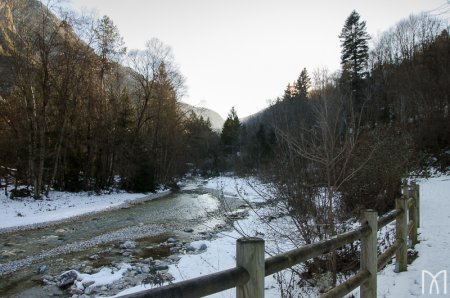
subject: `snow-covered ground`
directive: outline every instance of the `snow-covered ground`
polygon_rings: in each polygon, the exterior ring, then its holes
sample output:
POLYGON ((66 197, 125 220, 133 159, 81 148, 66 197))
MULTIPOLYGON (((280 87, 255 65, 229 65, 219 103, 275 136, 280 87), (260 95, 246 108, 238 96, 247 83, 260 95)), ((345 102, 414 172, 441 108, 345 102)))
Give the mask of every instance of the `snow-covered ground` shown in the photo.
MULTIPOLYGON (((450 267, 450 258, 448 253, 450 246, 450 176, 441 176, 428 179, 419 180, 421 200, 421 223, 419 239, 421 242, 416 246, 419 256, 408 268, 408 272, 394 273, 394 265, 389 265, 378 274, 378 297, 425 297, 429 294, 431 279, 426 273, 422 289, 422 274, 424 270, 434 275, 443 271, 436 279, 431 297, 435 296, 438 285, 441 297, 445 297, 444 290, 450 295, 449 273, 450 267), (443 284, 445 278, 447 283, 446 289, 443 284)), ((208 248, 204 253, 183 255, 178 264, 170 266, 169 271, 175 278, 175 282, 192 278, 235 267, 235 241, 243 235, 263 237, 270 251, 275 253, 293 248, 297 244, 289 240, 296 237, 294 228, 288 218, 275 219, 270 226, 262 223, 266 221, 267 207, 258 207, 258 203, 267 199, 271 192, 267 185, 262 185, 256 181, 230 177, 218 177, 207 180, 206 187, 217 190, 226 196, 239 196, 249 201, 254 208, 242 208, 241 212, 248 212, 249 216, 235 222, 235 230, 221 232, 216 239, 198 241, 190 244, 195 247, 205 244, 208 248), (284 235, 284 239, 275 239, 274 234, 284 235)), ((96 196, 81 194, 68 195, 54 192, 49 200, 39 201, 30 200, 12 201, 0 195, 0 203, 3 207, 0 211, 0 227, 6 227, 31 224, 52 220, 57 220, 91 211, 97 211, 122 204, 135 199, 142 198, 145 194, 120 194, 96 196)), ((274 277, 270 276, 265 279, 266 297, 280 297, 278 285, 274 277)), ((109 279, 103 276, 87 275, 84 278, 103 284, 109 279)), ((235 297, 235 289, 212 295, 212 297, 235 297)), ((149 285, 126 289, 121 295, 147 289, 149 285)), ((204 183, 196 182, 185 185, 182 189, 193 189, 199 184, 204 183)), ((358 298, 360 292, 356 290, 352 293, 358 298)), ((317 292, 308 292, 314 296, 317 292)))
POLYGON ((450 181, 450 176, 443 176, 434 178, 419 180, 418 182, 420 186, 420 219, 419 238, 420 242, 415 247, 419 254, 412 264, 408 265, 407 272, 397 273, 394 272, 394 265, 389 265, 382 271, 378 275, 378 297, 390 297, 394 298, 409 297, 450 297, 450 181), (430 290, 432 279, 429 274, 437 277, 431 293, 430 290), (422 272, 424 272, 424 279, 422 285, 422 272), (445 271, 438 276, 436 275, 443 270, 445 271), (437 288, 439 288, 439 295, 437 295, 437 288), (446 289, 444 286, 446 281, 446 289))
POLYGON ((73 193, 53 191, 49 192, 49 197, 41 200, 35 200, 31 198, 17 198, 13 200, 6 196, 2 190, 0 194, 0 229, 30 225, 38 224, 46 222, 56 221, 84 214, 103 210, 146 199, 151 199, 162 195, 168 192, 161 191, 155 194, 148 195, 140 193, 130 193, 122 192, 97 195, 85 192, 79 193, 73 193))
MULTIPOLYGON (((235 260, 236 240, 244 235, 264 238, 266 250, 270 252, 277 253, 295 248, 295 244, 288 239, 295 238, 295 228, 288 218, 283 218, 272 220, 271 225, 262 224, 270 213, 269 207, 255 207, 240 209, 236 212, 248 212, 248 217, 236 221, 234 230, 219 233, 217 238, 212 240, 202 240, 191 243, 192 246, 199 247, 203 244, 207 245, 207 250, 200 254, 188 254, 182 257, 177 264, 169 266, 169 273, 175 278, 174 282, 185 280, 227 269, 235 267, 236 262, 235 260), (285 239, 279 239, 280 235, 285 239)), ((222 176, 210 179, 204 187, 219 190, 224 196, 237 196, 247 201, 250 205, 255 206, 255 203, 263 202, 269 199, 271 194, 270 186, 262 184, 256 180, 222 176)), ((279 289, 276 281, 273 276, 265 277, 266 297, 280 297, 279 289)), ((151 285, 141 285, 125 290, 114 297, 148 289, 151 285)), ((225 291, 207 297, 235 297, 235 289, 231 289, 225 291)), ((269 257, 268 253, 265 257, 269 257)))
MULTIPOLYGON (((235 267, 236 263, 235 257, 236 243, 237 239, 244 236, 255 237, 260 237, 265 240, 266 258, 298 247, 301 243, 297 242, 301 238, 292 221, 288 216, 277 218, 270 217, 274 214, 272 207, 258 204, 272 200, 273 192, 270 185, 264 184, 255 179, 247 178, 225 177, 223 176, 209 179, 205 187, 217 190, 225 196, 234 196, 246 200, 251 207, 239 209, 235 213, 247 213, 248 217, 235 221, 233 230, 220 232, 217 238, 210 240, 203 240, 190 243, 195 247, 199 247, 204 244, 208 247, 206 251, 200 254, 188 254, 182 257, 177 264, 169 266, 169 273, 175 278, 174 282, 185 280, 213 273, 235 267)), ((280 297, 280 289, 275 276, 267 276, 265 280, 265 297, 280 297)), ((152 285, 140 285, 120 292, 116 297, 148 289, 152 285)), ((235 289, 230 289, 216 294, 207 297, 235 297, 235 289)), ((303 290, 302 294, 318 296, 317 289, 308 288, 303 290)), ((289 278, 289 274, 286 272, 285 278, 289 278)))
MULTIPOLYGON (((422 291, 422 271, 426 270, 434 275, 446 269, 447 295, 450 295, 450 287, 448 275, 450 268, 450 258, 448 252, 450 248, 450 175, 419 180, 421 200, 421 226, 419 230, 421 243, 415 246, 420 256, 408 268, 408 272, 394 273, 394 265, 388 266, 378 274, 378 297, 425 297, 429 294, 431 278, 425 274, 424 285, 424 295, 422 291)), ((242 235, 237 231, 228 231, 220 234, 218 238, 210 241, 199 241, 193 245, 206 244, 208 248, 206 252, 199 254, 183 256, 177 265, 171 265, 169 271, 175 278, 175 282, 192 278, 235 267, 235 241, 242 235)), ((208 186, 212 188, 216 187, 223 190, 225 194, 243 195, 251 202, 258 202, 262 200, 261 193, 265 193, 266 189, 260 186, 256 191, 250 186, 246 180, 221 177, 209 180, 208 186)), ((267 246, 276 251, 289 249, 290 243, 278 243, 274 239, 270 239, 271 231, 267 226, 261 223, 261 218, 254 212, 250 210, 248 218, 236 222, 235 227, 250 236, 257 236, 265 238, 267 246)), ((266 297, 280 297, 279 287, 274 277, 269 276, 265 278, 266 297)), ((231 289, 209 297, 235 297, 235 290, 231 289)), ((441 297, 444 297, 444 274, 441 274, 437 279, 441 297)), ((146 288, 139 286, 125 290, 121 295, 148 289, 148 284, 146 288)), ((279 232, 287 234, 292 231, 289 222, 285 222, 285 230, 279 232)), ((318 296, 317 292, 309 290, 309 295, 318 296)), ((359 298, 359 290, 355 290, 352 294, 359 298)), ((436 284, 433 293, 430 297, 436 296, 436 284)), ((266 212, 262 208, 256 213, 266 212)))

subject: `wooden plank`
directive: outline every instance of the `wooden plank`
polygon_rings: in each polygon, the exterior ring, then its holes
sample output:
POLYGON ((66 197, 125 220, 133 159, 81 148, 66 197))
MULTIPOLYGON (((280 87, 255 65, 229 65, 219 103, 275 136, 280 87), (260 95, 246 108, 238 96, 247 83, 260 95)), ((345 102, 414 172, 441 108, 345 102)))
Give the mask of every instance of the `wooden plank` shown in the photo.
POLYGON ((338 235, 333 238, 311 244, 289 251, 285 253, 268 258, 265 262, 265 276, 267 276, 288 268, 310 259, 329 252, 335 249, 357 240, 371 232, 370 231, 370 227, 364 226, 355 230, 338 235))
POLYGON ((355 275, 343 283, 337 286, 329 291, 325 293, 320 296, 322 298, 331 298, 342 297, 346 295, 355 289, 366 281, 366 280, 370 278, 370 274, 369 271, 365 270, 366 271, 360 271, 355 275))
POLYGON ((397 241, 392 245, 382 254, 378 257, 377 264, 377 270, 380 271, 391 259, 396 253, 397 249, 399 249, 399 248, 401 244, 399 241, 397 241))
POLYGON ((157 288, 150 289, 135 293, 122 296, 120 298, 170 298, 181 297, 190 298, 206 296, 226 290, 235 287, 235 286, 245 284, 250 278, 250 274, 243 268, 238 267, 188 280, 157 288))
POLYGON ((400 215, 403 211, 400 209, 395 209, 391 211, 382 216, 378 219, 378 225, 377 223, 378 229, 380 229, 385 226, 391 222, 396 219, 396 217, 400 215))

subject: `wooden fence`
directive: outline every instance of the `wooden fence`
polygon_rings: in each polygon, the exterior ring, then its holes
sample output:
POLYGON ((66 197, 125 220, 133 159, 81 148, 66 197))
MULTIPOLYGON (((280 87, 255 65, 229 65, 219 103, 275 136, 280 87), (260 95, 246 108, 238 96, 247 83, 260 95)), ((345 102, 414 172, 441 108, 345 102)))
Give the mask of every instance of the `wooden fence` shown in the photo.
POLYGON ((257 298, 264 297, 264 277, 278 272, 308 260, 330 252, 354 241, 361 240, 360 269, 354 276, 325 293, 320 297, 342 297, 360 286, 360 297, 365 298, 375 298, 377 294, 377 272, 383 268, 395 254, 396 258, 395 268, 396 272, 407 271, 407 249, 414 246, 417 242, 417 229, 420 223, 420 205, 419 186, 413 183, 409 188, 406 184, 403 188, 403 196, 396 200, 396 208, 380 217, 372 210, 363 211, 360 228, 336 236, 330 239, 311 244, 274 256, 264 259, 264 240, 259 238, 242 238, 237 240, 236 249, 236 267, 208 275, 184 281, 123 296, 123 298, 158 297, 202 297, 236 287, 236 298, 257 298), (396 241, 382 254, 378 256, 377 251, 377 231, 396 219, 396 241))

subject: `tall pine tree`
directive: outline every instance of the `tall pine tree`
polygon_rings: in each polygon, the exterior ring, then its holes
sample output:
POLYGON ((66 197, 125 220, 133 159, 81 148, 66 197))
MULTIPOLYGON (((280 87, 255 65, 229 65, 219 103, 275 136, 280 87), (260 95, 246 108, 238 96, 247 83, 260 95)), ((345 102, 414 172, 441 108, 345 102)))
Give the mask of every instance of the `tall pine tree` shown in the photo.
POLYGON ((298 78, 296 83, 297 95, 299 97, 302 99, 306 99, 308 95, 308 89, 310 88, 311 84, 311 80, 306 69, 307 68, 303 68, 298 78))
POLYGON ((224 124, 222 131, 221 137, 221 141, 223 148, 225 154, 231 154, 231 155, 235 154, 239 151, 240 137, 240 130, 241 124, 236 112, 233 106, 224 124))
POLYGON ((357 109, 361 108, 362 92, 362 84, 366 74, 367 61, 369 56, 368 51, 369 50, 368 43, 370 37, 366 30, 366 21, 360 21, 360 15, 354 10, 346 20, 341 33, 339 37, 341 41, 341 62, 343 69, 343 80, 346 85, 351 88, 351 92, 357 109))

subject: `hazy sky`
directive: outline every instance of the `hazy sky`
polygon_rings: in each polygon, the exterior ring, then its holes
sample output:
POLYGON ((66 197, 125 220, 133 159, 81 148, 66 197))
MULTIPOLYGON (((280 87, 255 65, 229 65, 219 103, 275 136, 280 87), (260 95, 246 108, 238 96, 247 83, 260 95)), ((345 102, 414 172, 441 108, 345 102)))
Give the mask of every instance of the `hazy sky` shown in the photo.
POLYGON ((188 103, 213 109, 225 117, 233 105, 241 118, 252 114, 267 106, 268 101, 282 95, 286 85, 296 79, 304 66, 311 73, 316 67, 326 67, 332 72, 340 68, 340 43, 338 38, 345 20, 352 10, 356 9, 367 23, 368 34, 375 36, 409 15, 438 8, 449 8, 448 0, 272 0, 71 0, 71 5, 77 10, 95 10, 99 16, 108 15, 118 27, 128 49, 143 48, 146 40, 156 37, 172 48, 181 72, 186 78, 187 94, 183 100, 188 103))

